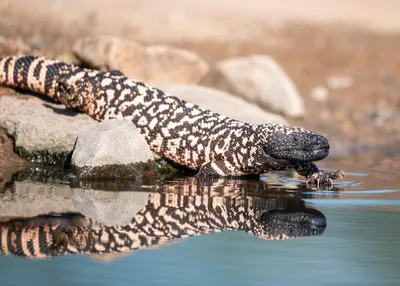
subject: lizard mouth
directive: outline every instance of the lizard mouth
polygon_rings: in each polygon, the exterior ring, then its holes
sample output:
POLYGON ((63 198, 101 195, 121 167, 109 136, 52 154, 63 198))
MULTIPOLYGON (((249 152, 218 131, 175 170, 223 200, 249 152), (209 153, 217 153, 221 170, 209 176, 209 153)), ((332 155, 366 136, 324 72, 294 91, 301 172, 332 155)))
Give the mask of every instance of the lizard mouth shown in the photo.
POLYGON ((329 152, 329 146, 325 146, 318 148, 309 150, 305 149, 285 150, 284 149, 280 150, 275 150, 274 152, 270 153, 270 156, 276 159, 284 159, 292 161, 298 161, 305 162, 316 161, 321 160, 328 156, 329 152))
POLYGON ((328 156, 329 152, 329 146, 327 147, 322 147, 317 149, 311 150, 304 150, 297 152, 299 153, 298 156, 301 157, 297 160, 312 161, 316 161, 321 160, 328 156))

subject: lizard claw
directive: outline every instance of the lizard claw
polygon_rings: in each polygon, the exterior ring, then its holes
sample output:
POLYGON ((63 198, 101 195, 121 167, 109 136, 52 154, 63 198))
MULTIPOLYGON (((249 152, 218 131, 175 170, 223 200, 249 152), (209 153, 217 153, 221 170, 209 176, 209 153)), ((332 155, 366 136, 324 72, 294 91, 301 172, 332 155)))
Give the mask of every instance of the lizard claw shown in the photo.
POLYGON ((307 178, 306 182, 307 186, 309 184, 317 185, 316 186, 318 189, 320 185, 326 185, 329 187, 333 187, 333 180, 340 178, 342 178, 346 176, 345 172, 341 170, 336 170, 338 171, 331 172, 319 171, 311 175, 307 178))

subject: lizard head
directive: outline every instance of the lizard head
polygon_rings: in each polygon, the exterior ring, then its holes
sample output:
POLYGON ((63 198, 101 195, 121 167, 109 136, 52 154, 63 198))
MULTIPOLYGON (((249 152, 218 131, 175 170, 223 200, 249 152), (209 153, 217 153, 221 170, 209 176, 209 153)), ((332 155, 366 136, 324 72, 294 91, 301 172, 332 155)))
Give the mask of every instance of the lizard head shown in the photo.
POLYGON ((308 162, 320 160, 326 157, 329 152, 329 145, 328 140, 324 137, 300 127, 283 125, 281 124, 265 124, 257 126, 259 127, 258 134, 261 139, 264 151, 266 154, 273 158, 299 162, 308 162))

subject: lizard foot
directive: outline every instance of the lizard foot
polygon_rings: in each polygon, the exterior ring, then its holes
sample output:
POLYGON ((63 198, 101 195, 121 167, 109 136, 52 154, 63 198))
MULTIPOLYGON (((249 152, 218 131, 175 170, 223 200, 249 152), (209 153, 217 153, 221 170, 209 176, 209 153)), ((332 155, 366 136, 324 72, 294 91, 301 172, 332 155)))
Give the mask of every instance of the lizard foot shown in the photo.
POLYGON ((336 170, 338 171, 331 172, 319 171, 309 176, 306 181, 306 184, 313 184, 317 186, 317 188, 321 185, 328 185, 328 187, 334 186, 333 185, 333 180, 340 178, 342 178, 346 176, 345 172, 341 170, 336 170))

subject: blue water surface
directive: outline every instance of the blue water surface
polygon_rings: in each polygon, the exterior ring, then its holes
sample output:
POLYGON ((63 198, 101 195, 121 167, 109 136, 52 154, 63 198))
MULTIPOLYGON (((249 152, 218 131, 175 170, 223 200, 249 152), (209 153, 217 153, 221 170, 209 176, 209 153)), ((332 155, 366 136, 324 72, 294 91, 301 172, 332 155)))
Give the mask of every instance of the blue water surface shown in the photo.
MULTIPOLYGON (((326 216, 327 226, 323 235, 303 237, 281 241, 267 241, 240 231, 228 231, 192 237, 161 247, 135 251, 107 261, 90 256, 77 254, 57 257, 43 260, 31 260, 21 257, 0 255, 0 269, 1 285, 29 286, 50 285, 69 286, 110 285, 114 286, 133 285, 239 285, 319 285, 384 285, 390 286, 400 285, 400 205, 399 186, 394 176, 391 184, 374 180, 371 185, 367 180, 371 178, 363 173, 354 172, 347 181, 337 184, 342 190, 312 190, 301 187, 288 190, 286 195, 290 198, 298 196, 310 207, 317 209, 326 216)), ((215 189, 221 188, 223 196, 230 192, 244 196, 258 186, 258 182, 247 183, 234 181, 227 184, 223 181, 218 181, 215 189)), ((82 205, 88 199, 88 206, 96 206, 96 191, 74 190, 74 196, 82 205)), ((195 185, 185 187, 185 183, 180 182, 165 189, 178 189, 185 192, 197 190, 195 185)), ((256 196, 267 191, 272 197, 279 196, 283 189, 275 190, 261 186, 256 196)), ((63 187, 60 191, 60 197, 68 196, 68 188, 63 187)), ((55 190, 51 189, 49 194, 58 198, 55 190)), ((32 183, 27 183, 23 190, 28 191, 32 183)), ((123 211, 116 209, 110 211, 118 213, 123 211)), ((212 190, 213 186, 204 190, 212 190)), ((17 196, 18 192, 9 196, 17 196)), ((147 186, 146 191, 153 187, 147 186)), ((114 199, 110 194, 109 200, 114 199)))
POLYGON ((323 235, 284 241, 265 241, 244 233, 232 231, 190 238, 163 248, 148 250, 141 250, 109 262, 104 262, 82 255, 74 255, 54 258, 50 260, 34 261, 18 257, 0 256, 0 275, 5 285, 167 285, 329 285, 399 285, 400 277, 400 230, 396 226, 400 225, 400 212, 338 209, 328 205, 319 208, 327 216, 328 226, 323 235))

